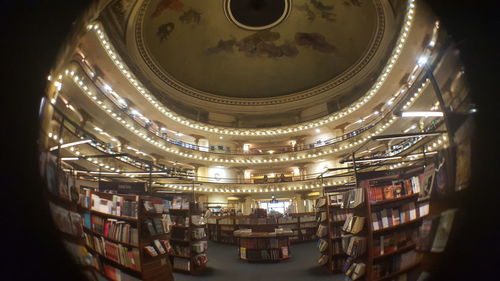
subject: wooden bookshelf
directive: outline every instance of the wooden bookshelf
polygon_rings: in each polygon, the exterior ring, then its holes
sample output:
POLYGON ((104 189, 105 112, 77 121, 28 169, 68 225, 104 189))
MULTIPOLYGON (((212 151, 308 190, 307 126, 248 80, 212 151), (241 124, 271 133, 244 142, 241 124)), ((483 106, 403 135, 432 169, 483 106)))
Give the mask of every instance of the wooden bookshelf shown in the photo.
MULTIPOLYGON (((414 190, 415 187, 410 179, 413 177, 417 177, 422 173, 422 169, 418 167, 417 168, 395 171, 378 171, 374 173, 367 172, 360 175, 359 186, 365 189, 367 195, 371 194, 369 189, 372 188, 371 183, 379 184, 384 186, 389 182, 403 183, 403 187, 397 187, 405 189, 405 184, 411 184, 411 187, 406 185, 405 193, 411 190, 411 194, 406 194, 399 197, 374 201, 367 197, 370 203, 366 208, 366 214, 368 226, 367 237, 367 253, 365 281, 377 281, 390 280, 400 275, 417 269, 421 262, 415 250, 416 244, 412 239, 410 233, 417 232, 420 225, 424 218, 428 217, 428 214, 420 214, 419 209, 419 204, 424 202, 418 202, 420 194, 414 190), (381 277, 378 277, 374 274, 375 266, 383 268, 395 262, 406 255, 410 262, 415 258, 415 262, 397 271, 381 277), (380 214, 384 209, 389 210, 397 209, 399 216, 398 220, 403 218, 402 212, 407 219, 411 211, 415 212, 415 219, 393 225, 392 211, 387 213, 387 218, 390 226, 374 230, 374 224, 378 224, 378 227, 382 227, 380 214), (380 255, 376 255, 373 249, 377 248, 375 242, 379 244, 386 243, 380 239, 383 235, 384 238, 389 237, 389 243, 397 243, 390 237, 404 237, 406 244, 391 251, 380 255), (372 221, 372 213, 377 213, 378 222, 372 221), (410 210, 408 206, 413 206, 414 210, 410 210)), ((383 244, 377 247, 385 247, 383 244)), ((390 248, 395 246, 389 244, 390 248)))
POLYGON ((289 216, 297 220, 293 222, 280 222, 277 220, 271 223, 240 223, 239 219, 251 219, 251 216, 230 216, 212 217, 207 224, 208 237, 211 241, 220 243, 231 244, 237 244, 237 239, 235 239, 232 232, 235 230, 243 228, 250 228, 257 232, 262 230, 261 228, 269 229, 269 231, 273 231, 276 228, 290 228, 298 234, 292 236, 298 238, 294 240, 290 240, 291 243, 296 243, 316 240, 315 231, 311 231, 317 227, 315 226, 303 226, 303 224, 315 222, 310 220, 302 221, 303 218, 314 216, 316 213, 296 213, 289 216), (221 220, 230 220, 231 223, 221 223, 221 220), (223 229, 226 227, 232 227, 232 229, 223 229), (306 230, 304 235, 301 230, 306 230), (297 226, 295 227, 289 227, 291 226, 297 226))
MULTIPOLYGON (((99 256, 103 263, 118 269, 126 273, 143 280, 159 281, 162 280, 173 280, 172 269, 170 262, 168 253, 160 253, 159 251, 157 256, 150 256, 145 249, 146 246, 152 246, 158 251, 157 247, 153 241, 157 239, 168 240, 169 233, 161 233, 151 234, 145 226, 146 219, 157 218, 163 214, 148 212, 144 209, 144 202, 152 200, 163 200, 159 198, 148 196, 135 196, 114 194, 92 191, 91 198, 96 195, 107 200, 111 200, 113 195, 122 196, 129 200, 134 199, 136 203, 136 209, 137 217, 121 216, 93 210, 91 205, 89 212, 90 216, 95 216, 128 222, 137 228, 138 238, 138 245, 128 243, 106 236, 91 229, 85 227, 84 231, 93 237, 121 245, 126 248, 134 249, 138 249, 138 260, 134 262, 140 265, 140 268, 135 269, 115 261, 107 256, 101 254, 92 247, 87 244, 87 248, 92 250, 99 256)), ((100 274, 106 275, 103 270, 100 274)), ((168 251, 163 245, 163 250, 168 251)), ((95 204, 93 199, 91 204, 95 204)))
POLYGON ((193 249, 193 245, 198 242, 207 241, 205 225, 195 225, 192 220, 193 216, 197 216, 201 215, 201 212, 196 204, 192 202, 189 205, 189 209, 170 209, 176 215, 184 218, 188 218, 188 222, 187 225, 172 225, 172 231, 184 231, 184 238, 182 239, 178 237, 171 237, 172 246, 175 250, 176 247, 187 248, 188 255, 179 254, 175 253, 170 255, 173 271, 186 274, 196 275, 202 273, 206 268, 206 262, 199 265, 195 262, 196 256, 200 254, 206 254, 206 250, 201 253, 196 253, 193 249), (196 229, 203 229, 204 233, 204 237, 197 238, 193 236, 193 231, 196 229), (189 267, 189 271, 185 268, 176 267, 176 263, 182 263, 183 266, 189 267))

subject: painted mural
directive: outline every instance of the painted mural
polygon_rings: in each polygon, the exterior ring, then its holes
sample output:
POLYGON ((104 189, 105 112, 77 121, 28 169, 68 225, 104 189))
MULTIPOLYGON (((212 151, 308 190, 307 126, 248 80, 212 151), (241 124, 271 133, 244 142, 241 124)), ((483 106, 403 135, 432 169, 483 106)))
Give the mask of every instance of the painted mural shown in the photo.
POLYGON ((378 14, 374 0, 293 0, 290 12, 285 20, 271 29, 256 31, 246 30, 235 25, 226 18, 220 1, 178 0, 144 0, 144 12, 140 17, 143 27, 141 31, 145 47, 152 56, 157 65, 174 80, 206 93, 231 97, 267 97, 284 95, 306 90, 335 78, 351 67, 365 55, 371 46, 377 27, 378 14))

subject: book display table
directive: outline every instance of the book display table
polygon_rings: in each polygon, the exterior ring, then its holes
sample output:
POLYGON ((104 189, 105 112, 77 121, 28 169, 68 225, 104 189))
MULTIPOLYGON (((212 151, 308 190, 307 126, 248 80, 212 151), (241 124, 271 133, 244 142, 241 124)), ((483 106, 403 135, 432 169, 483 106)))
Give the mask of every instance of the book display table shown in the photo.
POLYGON ((239 259, 251 262, 279 262, 290 258, 290 242, 289 238, 293 236, 293 232, 252 232, 248 230, 238 230, 233 233, 238 240, 237 244, 239 248, 239 259))

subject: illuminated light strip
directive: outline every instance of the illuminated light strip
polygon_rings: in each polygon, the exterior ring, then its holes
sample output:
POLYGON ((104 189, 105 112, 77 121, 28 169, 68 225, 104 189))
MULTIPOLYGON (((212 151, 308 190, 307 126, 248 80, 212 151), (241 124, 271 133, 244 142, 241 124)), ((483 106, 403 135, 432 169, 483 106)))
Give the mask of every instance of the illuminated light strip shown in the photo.
POLYGON ((58 149, 60 146, 60 148, 64 148, 74 146, 76 145, 88 143, 92 141, 93 140, 81 140, 83 141, 78 141, 70 143, 63 144, 59 146, 55 146, 50 148, 49 151, 52 151, 58 149))
MULTIPOLYGON (((116 120, 131 132, 144 139, 150 143, 167 152, 171 152, 184 157, 221 163, 226 163, 230 161, 227 159, 214 159, 183 152, 167 147, 159 142, 154 140, 148 136, 149 132, 145 134, 141 132, 132 125, 128 123, 120 116, 109 109, 106 110, 107 106, 102 101, 98 100, 94 94, 80 77, 75 75, 74 71, 66 71, 67 75, 73 76, 72 81, 95 103, 105 111, 108 115, 116 120)), ((236 160, 237 163, 264 163, 268 161, 271 162, 286 162, 290 160, 309 158, 313 158, 350 148, 354 146, 359 145, 367 141, 372 137, 378 135, 386 129, 395 121, 396 117, 394 116, 381 126, 373 133, 369 134, 370 131, 366 131, 357 136, 360 138, 352 143, 342 145, 340 144, 334 144, 338 148, 330 149, 326 148, 318 153, 304 155, 281 158, 269 159, 248 159, 236 160), (364 135, 368 135, 368 137, 361 137, 364 135)), ((405 105, 405 107, 411 106, 415 102, 422 92, 422 89, 429 84, 429 79, 426 79, 405 105)), ((230 162, 235 162, 232 158, 230 162)), ((170 144, 163 140, 164 143, 170 144)), ((372 129, 375 130, 376 126, 372 129)), ((131 118, 128 115, 127 118, 131 118)), ((154 137, 159 137, 155 135, 154 137)))
POLYGON ((406 112, 401 112, 401 116, 404 117, 443 117, 443 112, 437 111, 404 111, 406 112))
POLYGON ((89 31, 93 31, 97 33, 97 37, 106 52, 116 66, 136 90, 152 104, 159 111, 167 117, 181 124, 194 129, 228 135, 261 135, 265 136, 270 135, 287 134, 293 132, 302 131, 321 126, 348 115, 355 111, 370 100, 379 90, 391 72, 395 63, 396 63, 407 40, 408 34, 413 23, 415 8, 415 0, 407 0, 407 9, 403 26, 398 37, 395 48, 381 74, 372 88, 352 106, 343 110, 324 117, 311 122, 298 124, 293 127, 277 127, 270 129, 236 129, 209 125, 185 118, 178 115, 160 103, 144 86, 134 75, 120 57, 111 44, 106 34, 100 24, 96 22, 87 27, 89 31))
POLYGON ((80 160, 80 158, 78 157, 63 157, 62 156, 61 161, 73 161, 80 160))
MULTIPOLYGON (((106 110, 107 106, 100 100, 96 96, 92 91, 88 90, 90 85, 86 85, 83 79, 75 75, 74 71, 73 71, 66 75, 74 76, 72 80, 82 91, 93 102, 99 107, 103 109, 110 116, 121 124, 130 131, 143 139, 167 152, 171 152, 187 158, 192 158, 221 163, 226 163, 230 161, 227 159, 216 159, 198 156, 167 147, 159 142, 152 139, 148 135, 141 132, 132 125, 131 125, 116 113, 113 115, 113 111, 109 109, 106 110)), ((366 131, 359 135, 359 140, 355 141, 352 143, 341 145, 336 143, 337 148, 326 151, 322 151, 321 154, 310 154, 297 156, 296 159, 313 158, 317 157, 353 147, 353 146, 361 144, 369 140, 369 137, 362 138, 363 135, 368 135, 369 131, 366 131)), ((248 159, 240 160, 241 163, 260 163, 268 161, 279 162, 285 162, 289 161, 289 158, 277 158, 273 159, 248 159)), ((380 125, 374 134, 373 132, 370 136, 378 135, 387 128, 395 121, 396 117, 394 116, 381 126, 380 125)), ((295 160, 292 156, 290 160, 295 160)), ((167 141, 161 140, 165 143, 167 141)), ((414 94, 418 96, 418 93, 414 94)), ((131 118, 128 115, 127 118, 131 118)), ((159 137, 155 135, 154 137, 159 137)))

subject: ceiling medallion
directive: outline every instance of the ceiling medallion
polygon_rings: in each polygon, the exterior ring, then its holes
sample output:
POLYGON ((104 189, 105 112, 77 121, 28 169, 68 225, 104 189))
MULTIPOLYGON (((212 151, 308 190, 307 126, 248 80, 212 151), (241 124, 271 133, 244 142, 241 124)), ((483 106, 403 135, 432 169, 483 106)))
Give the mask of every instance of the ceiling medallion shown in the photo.
POLYGON ((256 31, 268 29, 276 26, 286 19, 290 12, 291 7, 290 0, 224 0, 224 11, 227 18, 234 24, 242 29, 256 31))

